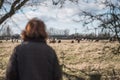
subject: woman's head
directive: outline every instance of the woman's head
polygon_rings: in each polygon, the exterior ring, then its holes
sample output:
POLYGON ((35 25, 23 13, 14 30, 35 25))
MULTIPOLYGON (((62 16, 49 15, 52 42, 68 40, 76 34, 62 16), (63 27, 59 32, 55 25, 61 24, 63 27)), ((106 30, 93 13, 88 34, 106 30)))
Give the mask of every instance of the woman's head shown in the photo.
POLYGON ((43 21, 39 19, 35 18, 34 18, 30 20, 27 24, 24 31, 23 31, 21 35, 23 40, 25 41, 30 40, 37 40, 37 41, 41 40, 45 40, 47 37, 46 27, 43 21))

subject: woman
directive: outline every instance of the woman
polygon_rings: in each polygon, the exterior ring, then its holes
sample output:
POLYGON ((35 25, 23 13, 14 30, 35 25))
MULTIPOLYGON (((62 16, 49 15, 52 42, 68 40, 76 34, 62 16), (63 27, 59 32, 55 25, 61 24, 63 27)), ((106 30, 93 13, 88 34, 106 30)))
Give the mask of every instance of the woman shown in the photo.
POLYGON ((9 62, 6 73, 6 80, 61 80, 62 76, 60 66, 58 62, 58 60, 55 52, 51 47, 46 44, 47 34, 45 30, 45 26, 44 22, 36 18, 32 18, 27 24, 24 31, 23 31, 21 35, 23 40, 23 42, 15 48, 9 61, 9 62))

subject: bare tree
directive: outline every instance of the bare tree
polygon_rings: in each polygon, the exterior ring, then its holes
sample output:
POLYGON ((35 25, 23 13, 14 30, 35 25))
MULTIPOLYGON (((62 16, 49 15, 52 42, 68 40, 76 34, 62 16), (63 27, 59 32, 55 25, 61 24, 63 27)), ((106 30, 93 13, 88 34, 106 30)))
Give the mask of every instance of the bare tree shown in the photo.
MULTIPOLYGON (((27 6, 36 6, 39 5, 42 2, 46 0, 0 0, 0 11, 1 13, 0 13, 0 26, 3 22, 15 14, 19 10, 22 8, 27 6)), ((21 11, 22 11, 22 10, 21 11)), ((23 13, 23 12, 22 12, 23 13)))
POLYGON ((53 5, 58 5, 56 4, 60 3, 61 0, 52 0, 53 5))
MULTIPOLYGON (((64 5, 65 1, 68 1, 66 0, 52 0, 53 5, 57 5, 60 4, 60 8, 62 8, 64 5)), ((78 3, 79 0, 69 0, 69 1, 78 3)))
POLYGON ((120 7, 119 3, 120 5, 120 0, 116 0, 116 2, 114 3, 110 0, 106 0, 103 2, 101 3, 105 5, 105 8, 102 10, 105 10, 101 13, 97 13, 97 14, 90 12, 89 12, 82 10, 83 14, 82 17, 83 15, 86 19, 84 22, 84 26, 87 26, 85 25, 90 24, 95 21, 98 21, 99 23, 98 27, 101 27, 102 29, 106 29, 113 33, 114 33, 114 35, 119 42, 120 44, 120 35, 119 37, 120 31, 120 7))
POLYGON ((53 29, 52 27, 48 29, 48 35, 54 35, 54 27, 53 29))
POLYGON ((64 31, 64 35, 68 36, 70 31, 69 29, 65 29, 64 31))
POLYGON ((9 25, 5 25, 5 28, 2 28, 1 31, 1 36, 5 36, 9 37, 13 34, 12 30, 9 25))
POLYGON ((16 11, 20 9, 23 5, 25 5, 26 2, 30 0, 1 0, 0 3, 0 8, 1 12, 3 10, 6 12, 2 14, 0 14, 0 24, 1 24, 8 18, 15 14, 16 11), (10 10, 8 11, 6 7, 4 7, 9 5, 10 6, 10 10))
POLYGON ((12 34, 13 33, 10 27, 8 26, 6 29, 6 33, 8 37, 9 35, 9 38, 12 34))

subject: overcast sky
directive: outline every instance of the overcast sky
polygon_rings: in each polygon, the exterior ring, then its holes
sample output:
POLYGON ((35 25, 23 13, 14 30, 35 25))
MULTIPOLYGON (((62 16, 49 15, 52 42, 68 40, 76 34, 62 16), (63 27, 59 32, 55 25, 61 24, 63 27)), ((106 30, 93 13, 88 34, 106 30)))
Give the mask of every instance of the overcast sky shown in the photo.
MULTIPOLYGON (((74 21, 78 21, 82 18, 78 15, 82 15, 81 10, 84 10, 89 11, 94 13, 95 12, 101 12, 102 10, 105 6, 103 4, 99 3, 94 3, 93 0, 91 0, 87 3, 86 4, 83 0, 79 0, 79 4, 73 3, 67 0, 66 1, 64 4, 65 5, 61 8, 59 8, 59 5, 55 6, 56 5, 52 5, 52 0, 45 0, 47 1, 43 1, 39 6, 26 6, 24 7, 20 10, 14 15, 12 17, 13 20, 14 21, 10 20, 12 19, 8 20, 8 23, 11 27, 12 25, 14 29, 13 29, 15 33, 20 33, 24 28, 29 19, 34 18, 32 17, 37 17, 43 20, 47 26, 47 28, 54 27, 52 28, 63 29, 68 29, 70 30, 70 34, 74 33, 76 28, 77 30, 77 32, 80 33, 85 33, 89 31, 86 31, 86 28, 84 28, 81 22, 76 22, 74 21), (13 21, 15 22, 17 23, 13 25, 13 21), (23 13, 21 11, 22 9, 23 13)), ((93 27, 89 27, 92 29, 96 26, 88 25, 93 27)), ((101 1, 105 1, 103 0, 98 0, 101 1)))

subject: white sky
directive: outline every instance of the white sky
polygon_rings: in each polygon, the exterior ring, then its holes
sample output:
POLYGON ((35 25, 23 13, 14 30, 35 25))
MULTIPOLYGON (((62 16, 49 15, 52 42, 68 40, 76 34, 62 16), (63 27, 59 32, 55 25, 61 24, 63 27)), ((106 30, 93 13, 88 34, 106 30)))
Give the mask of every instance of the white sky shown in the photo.
MULTIPOLYGON (((14 26, 14 32, 16 33, 20 33, 20 29, 23 30, 28 20, 29 19, 26 19, 29 18, 30 19, 34 17, 37 17, 43 20, 47 26, 47 28, 54 27, 52 28, 64 29, 68 29, 70 30, 70 34, 74 33, 75 32, 75 28, 77 28, 77 32, 80 33, 86 33, 86 31, 84 27, 83 27, 81 22, 74 22, 73 20, 79 21, 81 19, 78 15, 82 14, 81 13, 80 9, 81 10, 85 10, 93 12, 99 12, 102 8, 106 7, 102 4, 100 4, 96 3, 96 4, 92 2, 94 0, 90 0, 92 1, 88 3, 90 4, 88 4, 84 2, 82 1, 84 0, 79 0, 79 4, 73 3, 67 0, 64 5, 63 8, 59 8, 59 5, 57 6, 52 5, 52 4, 51 0, 48 0, 43 3, 41 3, 41 5, 33 7, 29 6, 27 7, 23 7, 23 9, 22 9, 25 14, 24 16, 21 12, 22 11, 18 11, 14 16, 13 14, 12 18, 17 24, 17 25, 10 23, 12 22, 7 23, 11 26, 14 26), (16 28, 16 27, 18 24, 19 28, 16 28), (26 18, 26 16, 28 17, 26 18)), ((100 0, 102 1, 104 0, 100 0)))

